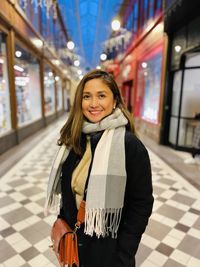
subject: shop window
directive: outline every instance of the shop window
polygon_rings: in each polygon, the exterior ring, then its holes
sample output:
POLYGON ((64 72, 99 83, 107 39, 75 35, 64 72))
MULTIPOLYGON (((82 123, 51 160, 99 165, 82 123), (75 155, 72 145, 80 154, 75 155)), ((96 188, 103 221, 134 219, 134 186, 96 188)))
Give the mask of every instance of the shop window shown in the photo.
POLYGON ((178 121, 179 121, 177 117, 171 117, 170 119, 170 123, 169 138, 169 142, 174 145, 176 145, 177 141, 177 135, 178 125, 178 121))
MULTIPOLYGON (((199 79, 200 73, 200 68, 197 68, 193 69, 185 69, 183 85, 182 99, 181 106, 181 112, 180 116, 181 118, 180 122, 179 135, 178 145, 181 146, 191 146, 195 128, 199 123, 200 125, 200 121, 195 119, 196 114, 200 114, 200 83, 199 79)), ((197 60, 199 59, 199 55, 197 55, 197 60)), ((195 61, 193 58, 193 63, 195 63, 195 61)))
POLYGON ((64 93, 63 91, 64 95, 63 94, 64 102, 64 110, 68 112, 69 112, 70 108, 70 89, 71 91, 70 86, 70 81, 68 80, 66 80, 64 84, 64 93))
POLYGON ((15 63, 14 67, 15 77, 15 84, 17 104, 17 111, 18 125, 21 126, 34 121, 41 118, 41 96, 40 83, 39 64, 37 59, 29 52, 17 44, 15 47, 15 63))
POLYGON ((55 113, 55 81, 53 73, 51 69, 47 66, 45 66, 44 75, 44 90, 45 108, 45 116, 51 115, 51 114, 55 113))
POLYGON ((200 53, 188 53, 186 56, 185 67, 189 68, 190 67, 200 67, 200 53))
POLYGON ((139 114, 143 119, 157 124, 159 120, 159 109, 160 101, 161 81, 162 59, 162 50, 159 50, 159 52, 157 51, 149 58, 144 58, 139 62, 138 77, 138 86, 137 97, 136 101, 140 106, 136 108, 139 110, 139 114))
POLYGON ((199 80, 200 70, 200 53, 191 53, 187 54, 186 53, 185 68, 183 71, 178 71, 174 73, 173 87, 172 102, 172 106, 170 124, 170 132, 169 139, 170 143, 174 144, 180 147, 191 147, 193 142, 194 134, 196 128, 200 123, 198 118, 198 114, 200 114, 200 84, 199 80), (184 74, 183 79, 181 78, 184 74))
POLYGON ((171 112, 172 116, 178 116, 179 112, 180 100, 181 84, 182 80, 182 71, 178 71, 174 73, 173 88, 172 92, 173 96, 172 103, 172 107, 171 112))
POLYGON ((11 129, 11 123, 10 104, 9 86, 8 79, 8 73, 7 60, 6 41, 6 35, 0 31, 0 135, 1 135, 5 133, 11 129))
POLYGON ((177 141, 177 136, 178 124, 179 118, 178 120, 179 112, 180 102, 180 98, 182 75, 182 71, 178 71, 174 73, 173 87, 172 92, 173 95, 171 113, 170 125, 169 138, 169 142, 172 144, 176 145, 177 141))
POLYGON ((200 73, 200 68, 196 68, 198 69, 186 69, 184 75, 183 88, 181 110, 181 117, 185 117, 194 118, 195 114, 200 112, 200 79, 199 81, 200 73))
POLYGON ((56 83, 56 87, 57 91, 56 89, 57 94, 56 92, 57 100, 57 111, 61 110, 63 105, 62 104, 62 81, 60 77, 58 76, 55 77, 56 83))

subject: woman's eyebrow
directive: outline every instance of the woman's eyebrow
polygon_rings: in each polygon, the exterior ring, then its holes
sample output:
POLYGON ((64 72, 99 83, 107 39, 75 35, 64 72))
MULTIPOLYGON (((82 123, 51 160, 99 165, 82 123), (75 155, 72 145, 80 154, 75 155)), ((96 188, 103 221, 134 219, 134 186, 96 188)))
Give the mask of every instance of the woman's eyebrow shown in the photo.
MULTIPOLYGON (((97 91, 98 95, 100 93, 108 93, 106 91, 102 90, 101 91, 97 91)), ((91 92, 89 91, 83 91, 83 94, 91 94, 91 92)))

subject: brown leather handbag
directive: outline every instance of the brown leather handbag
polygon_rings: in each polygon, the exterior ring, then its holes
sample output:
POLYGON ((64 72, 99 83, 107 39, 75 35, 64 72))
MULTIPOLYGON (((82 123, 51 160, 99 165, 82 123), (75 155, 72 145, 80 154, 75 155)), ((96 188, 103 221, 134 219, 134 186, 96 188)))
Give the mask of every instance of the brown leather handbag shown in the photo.
POLYGON ((83 200, 80 205, 77 216, 77 221, 73 230, 70 227, 67 223, 67 222, 60 218, 57 218, 52 227, 51 232, 51 239, 53 244, 51 246, 57 257, 61 267, 71 267, 75 265, 75 266, 79 267, 78 247, 77 236, 76 232, 80 227, 80 225, 84 222, 85 212, 85 201, 83 200))

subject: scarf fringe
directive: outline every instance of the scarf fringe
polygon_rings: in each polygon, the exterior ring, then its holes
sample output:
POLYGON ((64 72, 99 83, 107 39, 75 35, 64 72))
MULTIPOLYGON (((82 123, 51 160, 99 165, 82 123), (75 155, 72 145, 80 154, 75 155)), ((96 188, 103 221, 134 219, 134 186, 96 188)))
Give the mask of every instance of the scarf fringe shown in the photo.
POLYGON ((117 233, 119 226, 121 218, 122 210, 122 208, 108 208, 104 209, 100 208, 92 208, 88 210, 86 208, 85 221, 85 226, 84 233, 88 235, 93 236, 94 232, 98 238, 101 236, 103 237, 108 236, 110 232, 112 237, 113 238, 117 238, 117 233))

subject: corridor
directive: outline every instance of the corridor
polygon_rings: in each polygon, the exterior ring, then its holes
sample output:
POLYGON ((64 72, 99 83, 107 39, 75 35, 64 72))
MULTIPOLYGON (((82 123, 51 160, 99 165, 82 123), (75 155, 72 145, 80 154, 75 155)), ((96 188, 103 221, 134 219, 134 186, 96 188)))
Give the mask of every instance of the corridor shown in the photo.
MULTIPOLYGON (((51 244, 49 236, 51 226, 55 218, 55 214, 44 218, 43 212, 48 174, 50 170, 52 159, 56 151, 55 141, 61 125, 61 121, 58 122, 41 139, 23 158, 1 177, 0 182, 0 267, 16 267, 20 266, 25 267, 31 266, 36 267, 49 267, 58 266, 56 259, 51 250, 48 246, 51 244)), ((155 201, 154 206, 154 211, 151 217, 149 224, 143 237, 137 255, 137 267, 181 267, 185 266, 192 267, 200 267, 200 199, 199 192, 182 177, 151 151, 149 151, 152 165, 154 192, 155 201)))

